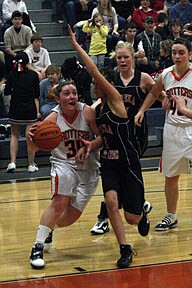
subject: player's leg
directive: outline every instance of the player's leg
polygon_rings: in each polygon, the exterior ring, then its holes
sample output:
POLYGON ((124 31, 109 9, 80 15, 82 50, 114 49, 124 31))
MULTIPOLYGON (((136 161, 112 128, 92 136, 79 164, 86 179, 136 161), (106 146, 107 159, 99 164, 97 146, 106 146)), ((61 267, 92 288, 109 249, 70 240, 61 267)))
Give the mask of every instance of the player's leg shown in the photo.
POLYGON ((16 168, 16 159, 18 151, 18 144, 20 133, 20 126, 15 124, 11 124, 11 133, 10 150, 11 162, 9 163, 7 168, 7 172, 13 172, 16 168))
POLYGON ((120 247, 120 257, 117 262, 117 267, 120 268, 127 268, 131 262, 132 260, 132 250, 130 245, 126 243, 124 227, 122 219, 119 210, 119 206, 117 192, 113 190, 109 190, 105 195, 105 198, 108 211, 109 219, 115 234, 120 247))
MULTIPOLYGON (((28 172, 35 172, 39 170, 37 165, 38 164, 34 163, 35 156, 35 152, 31 150, 29 146, 27 145, 28 161, 28 172)), ((29 129, 32 125, 27 125, 26 128, 26 137, 27 139, 27 134, 29 129)))
POLYGON ((178 186, 179 176, 175 176, 173 177, 165 177, 165 193, 167 208, 167 215, 155 226, 155 230, 158 231, 166 231, 170 229, 175 228, 178 226, 177 214, 176 214, 178 198, 179 198, 179 191, 178 186))
POLYGON ((55 225, 62 214, 68 206, 70 202, 70 197, 62 195, 58 195, 54 196, 50 205, 44 212, 41 218, 36 237, 36 239, 32 248, 30 259, 30 261, 32 268, 36 269, 40 269, 44 268, 45 264, 45 262, 43 258, 43 254, 44 244, 46 239, 52 231, 53 230, 55 225))

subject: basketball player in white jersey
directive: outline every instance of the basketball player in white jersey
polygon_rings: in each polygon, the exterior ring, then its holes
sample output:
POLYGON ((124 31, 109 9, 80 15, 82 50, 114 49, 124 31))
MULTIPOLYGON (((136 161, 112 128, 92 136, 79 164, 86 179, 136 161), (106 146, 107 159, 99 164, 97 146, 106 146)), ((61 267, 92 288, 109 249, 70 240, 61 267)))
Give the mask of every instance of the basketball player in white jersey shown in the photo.
MULTIPOLYGON (((101 147, 101 140, 98 129, 95 122, 95 110, 86 104, 78 102, 77 88, 70 82, 65 82, 60 84, 53 90, 59 105, 52 110, 53 111, 46 119, 58 124, 62 133, 62 141, 56 148, 52 150, 50 159, 51 167, 52 200, 50 205, 44 212, 41 218, 39 227, 37 233, 36 240, 32 248, 30 259, 31 266, 35 269, 41 269, 45 266, 45 262, 43 258, 43 250, 49 250, 52 243, 52 232, 56 224, 60 227, 64 227, 73 224, 81 215, 86 205, 95 191, 99 180, 97 155, 99 151, 91 152, 89 157, 85 160, 83 164, 78 164, 76 160, 77 150, 84 149, 82 139, 93 140, 93 149, 101 147)), ((32 140, 35 126, 29 133, 29 140, 32 140)), ((31 145, 37 151, 37 147, 30 141, 31 145)))
POLYGON ((139 111, 135 117, 135 124, 140 126, 144 115, 144 111, 150 107, 158 97, 161 91, 165 89, 166 96, 163 100, 163 107, 167 109, 163 135, 163 148, 162 157, 160 165, 160 170, 165 174, 165 192, 167 207, 167 214, 155 227, 155 231, 165 231, 178 226, 178 223, 176 211, 179 194, 178 185, 180 173, 189 173, 189 165, 192 159, 192 116, 192 67, 189 61, 192 51, 191 42, 185 39, 179 38, 174 41, 172 48, 172 57, 174 65, 164 70, 151 90, 139 111), (185 108, 183 107, 185 102, 185 108))

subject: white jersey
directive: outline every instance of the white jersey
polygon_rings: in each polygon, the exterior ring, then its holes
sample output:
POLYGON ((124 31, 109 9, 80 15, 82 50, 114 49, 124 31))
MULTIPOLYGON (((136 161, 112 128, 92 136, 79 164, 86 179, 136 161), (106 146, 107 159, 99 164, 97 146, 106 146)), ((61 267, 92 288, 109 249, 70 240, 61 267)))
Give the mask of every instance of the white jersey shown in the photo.
POLYGON ((77 114, 73 121, 71 122, 65 118, 58 104, 52 111, 58 112, 57 123, 61 130, 62 134, 62 140, 60 144, 56 148, 51 151, 52 155, 50 159, 52 163, 56 163, 65 161, 65 163, 74 166, 79 170, 94 170, 98 168, 98 151, 91 152, 88 159, 85 159, 84 164, 76 164, 75 156, 77 152, 82 145, 82 143, 79 138, 80 136, 85 139, 88 140, 94 139, 94 134, 90 129, 84 115, 84 109, 85 103, 78 103, 77 114))
MULTIPOLYGON (((181 97, 185 99, 187 108, 192 109, 192 64, 189 69, 185 72, 183 76, 179 78, 175 75, 174 70, 174 66, 169 67, 163 70, 162 75, 162 82, 164 86, 164 90, 165 90, 168 97, 171 97, 171 95, 175 95, 181 97)), ((176 103, 172 101, 172 106, 170 110, 166 111, 166 117, 165 121, 170 124, 177 125, 191 125, 192 123, 192 119, 185 116, 178 112, 176 108, 176 103)))
POLYGON ((39 71, 46 67, 46 66, 51 65, 51 62, 50 57, 48 52, 45 48, 41 47, 39 52, 35 52, 32 47, 31 47, 27 49, 26 52, 27 53, 29 58, 29 62, 35 70, 39 70, 39 71))

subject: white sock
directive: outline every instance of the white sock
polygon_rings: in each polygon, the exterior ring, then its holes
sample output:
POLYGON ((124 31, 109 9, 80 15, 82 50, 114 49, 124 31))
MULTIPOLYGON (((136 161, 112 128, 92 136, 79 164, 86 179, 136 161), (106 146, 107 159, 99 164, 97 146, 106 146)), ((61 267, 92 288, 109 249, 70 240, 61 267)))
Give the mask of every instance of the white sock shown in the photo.
POLYGON ((175 213, 176 214, 172 213, 168 213, 167 215, 171 218, 174 223, 177 219, 177 214, 175 213))
POLYGON ((49 234, 49 233, 53 230, 48 227, 43 225, 39 225, 38 229, 35 243, 44 243, 49 234))

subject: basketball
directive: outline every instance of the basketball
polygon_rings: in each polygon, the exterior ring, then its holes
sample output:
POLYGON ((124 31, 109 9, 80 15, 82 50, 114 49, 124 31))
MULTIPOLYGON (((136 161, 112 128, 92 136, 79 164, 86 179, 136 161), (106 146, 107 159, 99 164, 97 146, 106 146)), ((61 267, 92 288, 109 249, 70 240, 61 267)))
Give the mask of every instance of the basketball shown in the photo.
POLYGON ((59 127, 56 123, 46 120, 44 120, 39 124, 34 132, 33 141, 36 146, 41 150, 49 151, 55 148, 60 144, 62 137, 61 131, 59 127))

